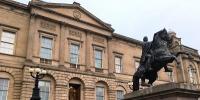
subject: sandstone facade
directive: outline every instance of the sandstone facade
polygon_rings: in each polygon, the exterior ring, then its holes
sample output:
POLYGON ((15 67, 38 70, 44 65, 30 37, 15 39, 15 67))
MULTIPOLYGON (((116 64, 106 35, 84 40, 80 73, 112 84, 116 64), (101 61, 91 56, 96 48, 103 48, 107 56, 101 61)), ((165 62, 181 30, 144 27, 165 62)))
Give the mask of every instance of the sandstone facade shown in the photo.
MULTIPOLYGON (((129 93, 131 91, 128 84, 132 79, 132 76, 136 69, 141 55, 141 46, 142 42, 131 38, 114 33, 114 29, 108 24, 102 21, 93 15, 77 3, 69 4, 49 3, 38 0, 33 0, 27 5, 22 4, 11 0, 0 0, 0 29, 1 43, 2 41, 2 33, 6 31, 14 33, 15 35, 13 46, 13 54, 0 53, 0 79, 8 79, 9 81, 7 100, 30 100, 32 89, 34 85, 34 81, 29 72, 28 68, 36 68, 38 67, 47 70, 47 74, 43 80, 49 81, 51 85, 49 95, 49 100, 69 100, 69 93, 70 85, 75 84, 80 85, 80 96, 81 100, 96 100, 96 87, 100 85, 104 87, 105 91, 104 96, 104 100, 116 100, 117 96, 117 90, 121 90, 125 93, 129 93), (41 59, 40 55, 41 51, 41 37, 46 37, 52 39, 52 59, 41 59), (77 66, 70 62, 70 44, 77 44, 79 47, 78 61, 77 66), (95 68, 95 50, 102 51, 101 68, 95 68), (115 56, 121 58, 121 67, 120 72, 116 72, 115 56)), ((174 44, 178 44, 175 50, 181 50, 190 53, 193 59, 189 59, 188 56, 181 55, 179 58, 181 62, 181 68, 176 67, 175 63, 168 65, 175 70, 170 74, 165 73, 164 70, 160 70, 158 81, 156 81, 155 85, 171 82, 175 82, 196 84, 200 84, 200 57, 197 50, 183 45, 181 43, 181 39, 176 37, 175 33, 171 33, 174 37, 174 44), (191 65, 194 71, 193 75, 195 82, 191 82, 190 78, 189 67, 191 65)))

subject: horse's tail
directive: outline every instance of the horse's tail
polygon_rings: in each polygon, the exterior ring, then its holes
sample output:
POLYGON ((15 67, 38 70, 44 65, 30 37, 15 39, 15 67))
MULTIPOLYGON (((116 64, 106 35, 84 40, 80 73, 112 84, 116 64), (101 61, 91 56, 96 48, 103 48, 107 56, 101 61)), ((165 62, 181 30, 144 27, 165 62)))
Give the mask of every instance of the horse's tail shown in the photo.
POLYGON ((139 81, 140 77, 138 75, 134 74, 133 77, 133 81, 132 79, 133 83, 133 91, 135 91, 139 90, 139 81))

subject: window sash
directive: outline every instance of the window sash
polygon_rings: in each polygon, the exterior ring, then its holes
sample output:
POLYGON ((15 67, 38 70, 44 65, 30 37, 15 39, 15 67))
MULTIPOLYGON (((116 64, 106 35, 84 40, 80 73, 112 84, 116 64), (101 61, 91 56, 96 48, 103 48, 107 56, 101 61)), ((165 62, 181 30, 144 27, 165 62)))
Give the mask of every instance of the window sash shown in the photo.
POLYGON ((95 50, 95 59, 102 59, 102 51, 100 50, 95 50))
POLYGON ((104 87, 101 87, 97 86, 96 89, 96 100, 104 100, 104 95, 105 97, 104 91, 104 87))
POLYGON ((115 67, 116 73, 121 73, 122 69, 121 66, 117 65, 115 67))
POLYGON ((41 100, 48 100, 50 95, 50 82, 48 81, 39 81, 40 94, 41 100))
POLYGON ((8 79, 1 79, 0 77, 0 100, 7 100, 8 91, 9 81, 8 79))
POLYGON ((122 66, 121 59, 122 61, 121 57, 115 57, 115 67, 116 73, 121 73, 122 70, 122 66))
POLYGON ((124 92, 121 90, 117 90, 117 100, 122 100, 124 97, 123 98, 124 92))
POLYGON ((71 44, 70 49, 70 63, 77 64, 78 64, 79 52, 79 45, 73 44, 71 44))
POLYGON ((15 37, 15 33, 11 32, 4 31, 2 32, 1 41, 8 43, 13 44, 14 44, 15 37))
POLYGON ((95 50, 95 67, 98 68, 102 68, 102 51, 100 50, 95 50))
POLYGON ((50 59, 52 59, 52 53, 53 43, 53 39, 51 38, 46 37, 42 36, 41 42, 40 55, 41 58, 50 59))
POLYGON ((0 51, 1 53, 12 54, 14 53, 14 47, 15 37, 15 33, 6 31, 3 31, 1 36, 0 51))
POLYGON ((98 68, 102 68, 102 59, 95 59, 95 67, 98 68))

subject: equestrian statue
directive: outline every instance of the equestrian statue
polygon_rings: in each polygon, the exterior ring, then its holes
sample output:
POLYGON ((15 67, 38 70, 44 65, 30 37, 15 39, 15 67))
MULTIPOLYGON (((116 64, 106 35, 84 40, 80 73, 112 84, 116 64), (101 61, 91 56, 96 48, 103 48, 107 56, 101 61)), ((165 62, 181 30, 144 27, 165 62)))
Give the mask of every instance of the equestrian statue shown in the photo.
POLYGON ((166 29, 164 29, 159 31, 154 34, 153 41, 149 42, 148 43, 148 38, 146 37, 143 38, 142 53, 141 57, 140 64, 136 72, 134 73, 133 78, 133 91, 139 90, 139 86, 140 86, 139 80, 141 79, 141 85, 144 86, 151 86, 156 80, 158 76, 157 72, 163 68, 164 66, 165 72, 173 72, 167 66, 168 63, 173 63, 171 62, 176 61, 178 66, 180 66, 179 63, 179 61, 177 59, 178 55, 183 54, 189 54, 182 52, 173 53, 169 50, 172 43, 172 38, 168 33, 166 29), (145 83, 145 79, 149 79, 148 83, 145 83))

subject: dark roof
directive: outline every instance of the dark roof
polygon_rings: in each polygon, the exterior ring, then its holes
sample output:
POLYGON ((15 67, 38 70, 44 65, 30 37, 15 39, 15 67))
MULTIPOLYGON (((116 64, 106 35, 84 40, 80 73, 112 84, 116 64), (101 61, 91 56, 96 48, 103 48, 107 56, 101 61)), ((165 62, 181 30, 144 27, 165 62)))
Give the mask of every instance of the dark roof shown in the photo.
POLYGON ((115 33, 113 33, 112 36, 118 38, 129 42, 139 44, 137 45, 142 45, 143 42, 129 37, 119 34, 115 33))

